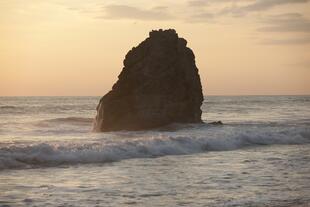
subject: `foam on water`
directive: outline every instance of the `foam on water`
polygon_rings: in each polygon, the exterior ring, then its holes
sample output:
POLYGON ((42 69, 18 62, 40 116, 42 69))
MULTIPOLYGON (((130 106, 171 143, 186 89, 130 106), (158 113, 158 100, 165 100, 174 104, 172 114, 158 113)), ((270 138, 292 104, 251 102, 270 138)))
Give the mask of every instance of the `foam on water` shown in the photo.
POLYGON ((267 128, 251 127, 234 127, 228 126, 218 127, 214 127, 206 125, 198 125, 196 128, 192 126, 188 128, 185 127, 179 131, 167 132, 160 131, 138 132, 127 132, 98 134, 96 138, 89 139, 88 141, 66 141, 13 144, 9 143, 0 147, 0 169, 44 167, 51 166, 93 163, 103 163, 135 158, 150 158, 168 155, 181 155, 198 153, 212 151, 233 150, 253 146, 280 144, 306 144, 310 143, 310 130, 307 126, 299 127, 271 127, 267 128), (193 131, 197 131, 196 136, 193 135, 193 131))

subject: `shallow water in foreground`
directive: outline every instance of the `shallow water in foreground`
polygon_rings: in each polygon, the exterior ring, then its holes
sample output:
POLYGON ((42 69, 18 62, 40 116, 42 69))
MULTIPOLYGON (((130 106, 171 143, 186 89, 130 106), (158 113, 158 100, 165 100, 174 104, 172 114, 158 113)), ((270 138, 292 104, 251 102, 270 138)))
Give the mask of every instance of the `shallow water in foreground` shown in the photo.
POLYGON ((220 120, 224 122, 224 126, 214 126, 206 124, 174 125, 157 130, 134 132, 91 133, 91 128, 98 97, 0 97, 0 206, 297 206, 310 206, 310 96, 258 96, 256 97, 207 97, 203 107, 203 118, 206 122, 220 120))
POLYGON ((133 159, 115 163, 103 164, 94 164, 33 169, 25 170, 13 170, 0 172, 0 181, 1 185, 0 196, 2 202, 14 206, 18 204, 30 206, 34 205, 41 206, 65 206, 69 205, 78 206, 196 206, 287 206, 300 204, 310 204, 310 157, 309 153, 310 145, 300 146, 293 145, 289 146, 269 146, 230 151, 205 153, 179 156, 167 156, 158 158, 140 159, 133 159))

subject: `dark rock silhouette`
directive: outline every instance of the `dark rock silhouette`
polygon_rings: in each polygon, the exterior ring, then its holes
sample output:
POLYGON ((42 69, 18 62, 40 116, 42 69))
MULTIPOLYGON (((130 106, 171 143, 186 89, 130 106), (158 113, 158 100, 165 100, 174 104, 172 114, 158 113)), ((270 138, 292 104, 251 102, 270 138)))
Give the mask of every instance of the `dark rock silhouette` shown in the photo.
POLYGON ((124 67, 119 76, 117 81, 113 86, 112 90, 102 97, 97 107, 97 114, 94 129, 96 131, 135 130, 148 129, 163 126, 172 123, 194 123, 201 122, 201 106, 203 99, 202 89, 197 67, 196 68, 194 54, 190 48, 186 47, 187 43, 185 39, 179 37, 174 29, 165 30, 151 31, 148 38, 128 52, 124 61, 124 67))

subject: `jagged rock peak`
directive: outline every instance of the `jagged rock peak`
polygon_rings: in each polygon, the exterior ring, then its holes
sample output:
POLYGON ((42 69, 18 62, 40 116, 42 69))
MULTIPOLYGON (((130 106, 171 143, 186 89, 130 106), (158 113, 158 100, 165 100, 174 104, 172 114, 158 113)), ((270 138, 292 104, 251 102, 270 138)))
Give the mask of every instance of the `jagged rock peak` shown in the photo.
POLYGON ((149 37, 153 38, 166 36, 167 38, 168 36, 178 38, 178 35, 174 29, 170 29, 164 30, 161 29, 157 30, 153 30, 149 32, 149 37))

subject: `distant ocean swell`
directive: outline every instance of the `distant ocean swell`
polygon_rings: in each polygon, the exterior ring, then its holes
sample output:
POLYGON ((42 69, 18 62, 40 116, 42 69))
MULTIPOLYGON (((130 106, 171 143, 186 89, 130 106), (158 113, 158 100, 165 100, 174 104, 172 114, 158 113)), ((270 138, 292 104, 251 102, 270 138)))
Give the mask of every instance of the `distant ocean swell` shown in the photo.
POLYGON ((93 110, 93 106, 85 105, 87 104, 69 105, 71 104, 63 105, 65 104, 59 105, 23 105, 19 104, 21 105, 0 105, 0 114, 13 114, 11 115, 23 113, 24 114, 37 114, 56 113, 60 113, 74 111, 78 110, 83 111, 93 110))
POLYGON ((59 125, 64 124, 77 125, 77 126, 81 124, 90 125, 93 123, 94 119, 95 118, 77 117, 63 117, 59 118, 43 119, 42 120, 31 122, 26 123, 24 122, 14 122, 4 123, 7 124, 19 124, 17 123, 24 124, 32 124, 36 126, 40 126, 40 124, 49 124, 47 123, 53 124, 57 124, 59 125))
POLYGON ((104 163, 134 158, 151 158, 168 155, 182 155, 213 151, 218 151, 233 150, 241 148, 262 145, 266 145, 281 144, 285 145, 290 144, 310 144, 310 129, 304 126, 302 127, 293 127, 274 130, 269 129, 267 130, 260 129, 256 130, 235 130, 223 133, 216 133, 211 136, 209 135, 197 137, 185 136, 161 134, 155 134, 149 137, 134 137, 121 139, 117 139, 108 143, 103 139, 94 140, 90 143, 76 142, 72 143, 66 142, 56 142, 52 143, 46 142, 33 144, 9 145, 0 147, 0 170, 16 168, 27 168, 46 167, 64 165, 99 163, 104 163))
POLYGON ((16 133, 22 129, 26 127, 30 127, 32 129, 32 133, 38 132, 42 132, 42 137, 44 134, 44 132, 48 132, 49 129, 50 131, 55 133, 62 134, 80 132, 78 133, 85 132, 90 132, 92 129, 92 125, 94 121, 94 118, 78 117, 71 116, 69 117, 56 118, 46 119, 37 120, 35 121, 21 122, 18 120, 16 120, 8 122, 0 122, 0 134, 10 128, 16 133), (66 130, 63 128, 69 128, 66 130))
POLYGON ((0 109, 13 109, 18 108, 16 106, 6 105, 2 106, 0 106, 0 109))
POLYGON ((63 117, 65 118, 60 118, 48 119, 40 121, 39 123, 50 123, 63 124, 67 124, 78 125, 83 124, 90 125, 94 120, 95 119, 91 118, 75 117, 63 117))

